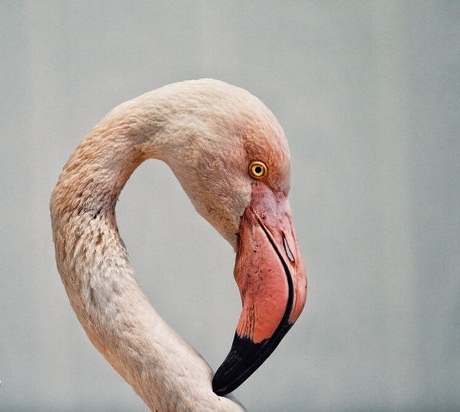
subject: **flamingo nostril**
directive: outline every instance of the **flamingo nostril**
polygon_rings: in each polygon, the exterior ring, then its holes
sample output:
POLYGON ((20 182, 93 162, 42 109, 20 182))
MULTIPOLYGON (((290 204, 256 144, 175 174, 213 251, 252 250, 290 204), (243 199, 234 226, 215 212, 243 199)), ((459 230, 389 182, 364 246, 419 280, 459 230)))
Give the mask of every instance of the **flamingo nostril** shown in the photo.
POLYGON ((293 263, 295 263, 295 259, 293 254, 291 250, 287 241, 286 237, 283 234, 283 245, 287 256, 289 260, 293 263))

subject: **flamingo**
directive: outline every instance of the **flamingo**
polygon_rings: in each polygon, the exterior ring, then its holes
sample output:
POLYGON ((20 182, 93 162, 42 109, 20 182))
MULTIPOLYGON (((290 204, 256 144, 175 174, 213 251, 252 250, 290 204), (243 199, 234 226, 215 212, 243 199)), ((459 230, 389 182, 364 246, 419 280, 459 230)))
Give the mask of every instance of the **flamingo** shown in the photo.
POLYGON ((245 90, 217 80, 203 79, 170 84, 123 103, 110 111, 82 140, 64 167, 52 194, 50 208, 57 267, 72 307, 92 343, 131 386, 151 410, 203 410, 224 411, 241 410, 239 403, 226 396, 251 375, 273 351, 299 316, 305 304, 307 285, 305 271, 293 225, 288 198, 290 182, 290 156, 283 130, 272 113, 262 102, 245 90), (121 190, 136 167, 149 158, 160 159, 169 165, 198 212, 230 243, 236 252, 234 274, 242 299, 242 311, 229 354, 215 374, 205 360, 157 314, 138 285, 115 220, 115 206, 121 190))

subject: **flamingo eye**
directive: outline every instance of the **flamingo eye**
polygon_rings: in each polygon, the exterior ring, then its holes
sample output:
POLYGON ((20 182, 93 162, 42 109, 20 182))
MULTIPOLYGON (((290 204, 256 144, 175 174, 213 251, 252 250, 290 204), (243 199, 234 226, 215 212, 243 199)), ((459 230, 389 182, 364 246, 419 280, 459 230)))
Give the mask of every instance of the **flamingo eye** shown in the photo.
POLYGON ((253 178, 257 179, 261 179, 267 175, 268 169, 266 165, 262 162, 258 161, 253 161, 249 166, 249 173, 253 178))

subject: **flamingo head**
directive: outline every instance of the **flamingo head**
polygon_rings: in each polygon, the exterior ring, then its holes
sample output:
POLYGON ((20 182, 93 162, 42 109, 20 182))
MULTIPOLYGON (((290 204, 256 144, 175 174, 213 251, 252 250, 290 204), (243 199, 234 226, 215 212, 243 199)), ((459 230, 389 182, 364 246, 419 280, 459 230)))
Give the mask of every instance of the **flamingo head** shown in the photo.
POLYGON ((305 270, 294 229, 288 197, 290 182, 290 157, 287 142, 281 127, 272 113, 262 102, 244 90, 215 80, 201 80, 170 85, 163 90, 163 102, 169 102, 163 109, 169 122, 159 125, 165 135, 178 137, 168 139, 161 156, 170 166, 200 214, 214 226, 235 248, 236 254, 234 274, 242 299, 242 311, 229 354, 214 376, 213 389, 216 394, 225 395, 239 386, 267 359, 299 316, 305 304, 307 284, 305 270))

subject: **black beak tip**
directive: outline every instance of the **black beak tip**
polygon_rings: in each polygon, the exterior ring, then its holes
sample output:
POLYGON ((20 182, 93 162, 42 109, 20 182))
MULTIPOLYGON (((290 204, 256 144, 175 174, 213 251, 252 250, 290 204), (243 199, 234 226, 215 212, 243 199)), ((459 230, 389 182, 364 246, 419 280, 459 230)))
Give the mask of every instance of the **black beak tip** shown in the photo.
POLYGON ((283 336, 285 335, 292 325, 287 323, 280 325, 272 337, 259 343, 254 343, 251 339, 239 337, 237 333, 235 335, 231 349, 225 360, 215 373, 212 383, 213 392, 220 396, 224 396, 237 388, 266 360, 279 344, 283 336))
POLYGON ((212 383, 212 389, 215 394, 219 396, 224 396, 231 392, 227 386, 221 382, 219 381, 221 380, 218 376, 217 380, 216 377, 214 377, 212 383))
POLYGON ((217 395, 222 396, 231 392, 247 379, 259 365, 254 365, 254 354, 258 352, 257 348, 261 345, 253 343, 250 339, 242 338, 235 334, 231 349, 225 360, 215 373, 212 383, 213 390, 217 395))

